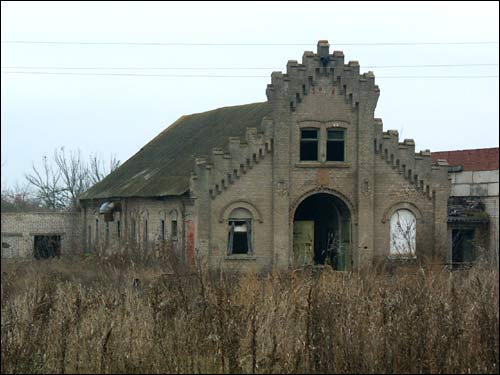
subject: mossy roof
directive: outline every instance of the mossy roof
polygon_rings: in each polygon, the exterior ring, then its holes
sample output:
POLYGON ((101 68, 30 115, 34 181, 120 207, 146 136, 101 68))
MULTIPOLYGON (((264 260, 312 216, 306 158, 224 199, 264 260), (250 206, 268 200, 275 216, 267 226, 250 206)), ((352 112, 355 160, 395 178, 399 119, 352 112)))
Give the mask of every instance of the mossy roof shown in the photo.
POLYGON ((260 127, 262 118, 271 113, 271 106, 266 102, 220 108, 206 112, 182 116, 158 135, 118 168, 98 183, 93 186, 80 196, 80 199, 99 199, 125 197, 155 197, 177 195, 185 193, 189 188, 190 173, 194 166, 194 157, 211 155, 213 147, 219 147, 226 150, 228 145, 228 137, 240 137, 244 139, 246 127, 260 127))

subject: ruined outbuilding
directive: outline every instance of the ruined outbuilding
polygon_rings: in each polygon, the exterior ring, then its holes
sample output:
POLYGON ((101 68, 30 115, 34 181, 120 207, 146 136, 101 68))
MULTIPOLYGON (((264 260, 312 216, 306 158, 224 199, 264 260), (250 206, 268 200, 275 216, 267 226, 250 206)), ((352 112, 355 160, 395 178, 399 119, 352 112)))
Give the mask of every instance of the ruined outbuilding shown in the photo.
POLYGON ((233 264, 256 269, 287 268, 315 264, 328 264, 338 270, 358 269, 381 260, 421 260, 435 257, 445 260, 447 252, 447 205, 450 189, 447 162, 440 159, 433 162, 429 150, 416 152, 413 139, 400 139, 396 130, 384 131, 382 120, 373 116, 380 92, 372 72, 361 73, 357 60, 345 63, 343 51, 331 51, 328 41, 319 41, 316 53, 305 51, 301 63, 288 60, 286 73, 273 72, 266 90, 267 102, 215 109, 207 112, 183 116, 156 137, 114 172, 86 192, 81 198, 82 215, 81 228, 87 252, 131 242, 148 251, 155 241, 169 240, 181 258, 192 263, 196 256, 205 257, 213 266, 233 264))

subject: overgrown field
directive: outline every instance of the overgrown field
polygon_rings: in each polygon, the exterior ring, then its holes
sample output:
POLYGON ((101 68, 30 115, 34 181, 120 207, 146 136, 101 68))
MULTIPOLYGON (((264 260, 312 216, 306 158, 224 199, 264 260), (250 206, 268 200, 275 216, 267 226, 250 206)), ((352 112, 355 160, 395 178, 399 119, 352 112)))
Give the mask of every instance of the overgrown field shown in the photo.
POLYGON ((209 271, 201 267, 192 271, 171 265, 165 260, 140 260, 125 255, 107 259, 89 258, 73 258, 2 265, 1 312, 1 372, 6 373, 278 373, 499 373, 499 271, 482 265, 469 270, 451 272, 443 270, 409 269, 393 273, 381 272, 337 273, 327 269, 298 272, 278 272, 264 275, 209 271))

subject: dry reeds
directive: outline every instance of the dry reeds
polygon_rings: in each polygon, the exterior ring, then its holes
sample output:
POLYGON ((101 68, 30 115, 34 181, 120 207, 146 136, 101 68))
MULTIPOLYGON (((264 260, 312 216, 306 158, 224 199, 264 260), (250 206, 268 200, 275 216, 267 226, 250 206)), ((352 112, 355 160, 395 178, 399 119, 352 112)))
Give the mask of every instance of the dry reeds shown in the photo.
POLYGON ((414 268, 390 274, 365 271, 354 273, 339 273, 327 269, 298 272, 276 272, 264 275, 205 269, 201 266, 190 270, 172 262, 172 258, 142 260, 127 253, 107 258, 67 258, 29 263, 2 265, 2 373, 413 373, 499 373, 499 340, 498 269, 479 266, 469 270, 454 272, 414 268))

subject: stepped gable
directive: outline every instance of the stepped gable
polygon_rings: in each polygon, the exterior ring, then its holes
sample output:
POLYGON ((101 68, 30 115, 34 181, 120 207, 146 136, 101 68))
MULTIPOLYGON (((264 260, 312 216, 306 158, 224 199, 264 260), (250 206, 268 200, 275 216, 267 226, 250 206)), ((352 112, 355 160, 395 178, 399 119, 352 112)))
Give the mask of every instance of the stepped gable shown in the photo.
POLYGON ((246 138, 247 127, 260 128, 261 120, 272 111, 268 102, 220 108, 206 112, 183 116, 163 131, 111 174, 85 192, 79 199, 97 199, 127 197, 155 197, 177 195, 183 194, 189 190, 190 176, 195 164, 195 158, 212 155, 214 147, 220 149, 224 152, 228 151, 229 143, 229 137, 237 137, 246 138))
POLYGON ((278 71, 271 73, 271 84, 267 85, 266 94, 270 102, 278 98, 287 98, 290 110, 294 111, 305 95, 314 90, 319 79, 329 79, 336 88, 334 94, 343 95, 346 101, 354 108, 358 105, 363 95, 371 94, 377 99, 380 92, 379 88, 375 83, 375 75, 370 71, 366 73, 360 74, 360 66, 358 61, 350 61, 344 65, 344 52, 336 51, 329 55, 329 43, 325 39, 318 42, 316 54, 311 51, 305 51, 302 58, 302 64, 293 59, 288 61, 285 74, 278 71))

